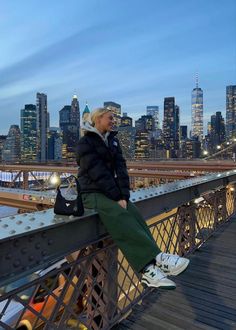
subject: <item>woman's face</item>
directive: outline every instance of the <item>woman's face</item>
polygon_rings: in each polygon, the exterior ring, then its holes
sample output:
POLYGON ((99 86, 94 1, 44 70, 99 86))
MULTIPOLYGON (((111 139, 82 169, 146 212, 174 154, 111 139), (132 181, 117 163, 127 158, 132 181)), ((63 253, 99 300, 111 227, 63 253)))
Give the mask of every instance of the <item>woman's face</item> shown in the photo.
POLYGON ((103 133, 105 132, 109 132, 113 130, 114 122, 114 120, 113 113, 110 111, 97 118, 96 128, 103 133))

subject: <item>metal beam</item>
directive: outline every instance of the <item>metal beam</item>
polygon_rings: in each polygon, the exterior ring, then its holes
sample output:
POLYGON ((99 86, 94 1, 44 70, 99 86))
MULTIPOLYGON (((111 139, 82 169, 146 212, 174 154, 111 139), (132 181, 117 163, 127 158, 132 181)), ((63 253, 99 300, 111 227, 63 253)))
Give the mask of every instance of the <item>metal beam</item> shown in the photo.
MULTIPOLYGON (((206 171, 219 172, 230 170, 236 168, 236 163, 232 161, 207 161, 203 159, 201 160, 189 160, 181 161, 183 160, 173 161, 166 160, 162 161, 137 161, 133 162, 127 161, 128 169, 143 169, 166 170, 172 170, 206 172, 206 171)), ((68 173, 76 175, 78 172, 78 166, 74 165, 65 166, 64 164, 50 165, 31 164, 27 165, 21 164, 8 165, 0 163, 0 171, 11 172, 32 172, 34 171, 45 172, 68 173)))
POLYGON ((8 188, 0 188, 0 204, 15 207, 33 210, 38 211, 43 205, 47 207, 52 207, 55 201, 56 192, 49 192, 45 191, 41 192, 25 190, 24 189, 8 188))

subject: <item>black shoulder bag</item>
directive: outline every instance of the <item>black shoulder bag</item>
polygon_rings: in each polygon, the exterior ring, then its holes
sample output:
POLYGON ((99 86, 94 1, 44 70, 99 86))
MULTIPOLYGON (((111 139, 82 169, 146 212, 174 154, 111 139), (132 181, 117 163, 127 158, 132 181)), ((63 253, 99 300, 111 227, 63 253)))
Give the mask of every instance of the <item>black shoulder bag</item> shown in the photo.
POLYGON ((81 196, 81 191, 78 179, 74 176, 73 176, 75 179, 77 191, 77 195, 76 199, 70 200, 69 200, 62 196, 60 186, 57 187, 57 193, 55 202, 54 207, 54 213, 58 215, 64 215, 71 216, 69 215, 78 216, 82 216, 84 213, 84 209, 81 196))

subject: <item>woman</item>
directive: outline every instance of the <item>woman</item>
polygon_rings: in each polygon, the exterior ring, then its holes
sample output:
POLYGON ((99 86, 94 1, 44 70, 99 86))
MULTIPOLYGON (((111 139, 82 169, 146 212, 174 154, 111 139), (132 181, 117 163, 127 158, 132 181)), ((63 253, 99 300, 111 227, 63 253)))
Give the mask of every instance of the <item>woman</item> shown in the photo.
POLYGON ((176 286, 174 282, 167 278, 166 274, 173 275, 177 275, 188 267, 189 260, 175 255, 162 253, 156 244, 152 236, 146 223, 136 208, 129 200, 130 195, 129 190, 129 179, 126 166, 118 140, 116 137, 117 132, 113 131, 114 120, 112 112, 108 109, 104 108, 98 108, 93 111, 91 115, 91 124, 87 122, 81 127, 84 131, 84 136, 79 140, 78 147, 77 161, 80 168, 78 177, 81 188, 83 202, 85 207, 95 209, 98 213, 107 230, 134 270, 142 274, 141 282, 151 287, 159 287, 173 290, 176 286))

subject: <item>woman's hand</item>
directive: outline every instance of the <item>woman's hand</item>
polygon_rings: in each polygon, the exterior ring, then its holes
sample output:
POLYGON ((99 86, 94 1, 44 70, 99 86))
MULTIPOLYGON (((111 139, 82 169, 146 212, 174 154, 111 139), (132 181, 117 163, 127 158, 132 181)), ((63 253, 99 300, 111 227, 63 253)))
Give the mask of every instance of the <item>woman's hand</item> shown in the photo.
POLYGON ((119 199, 118 204, 125 209, 127 209, 127 201, 125 200, 120 200, 119 199))

